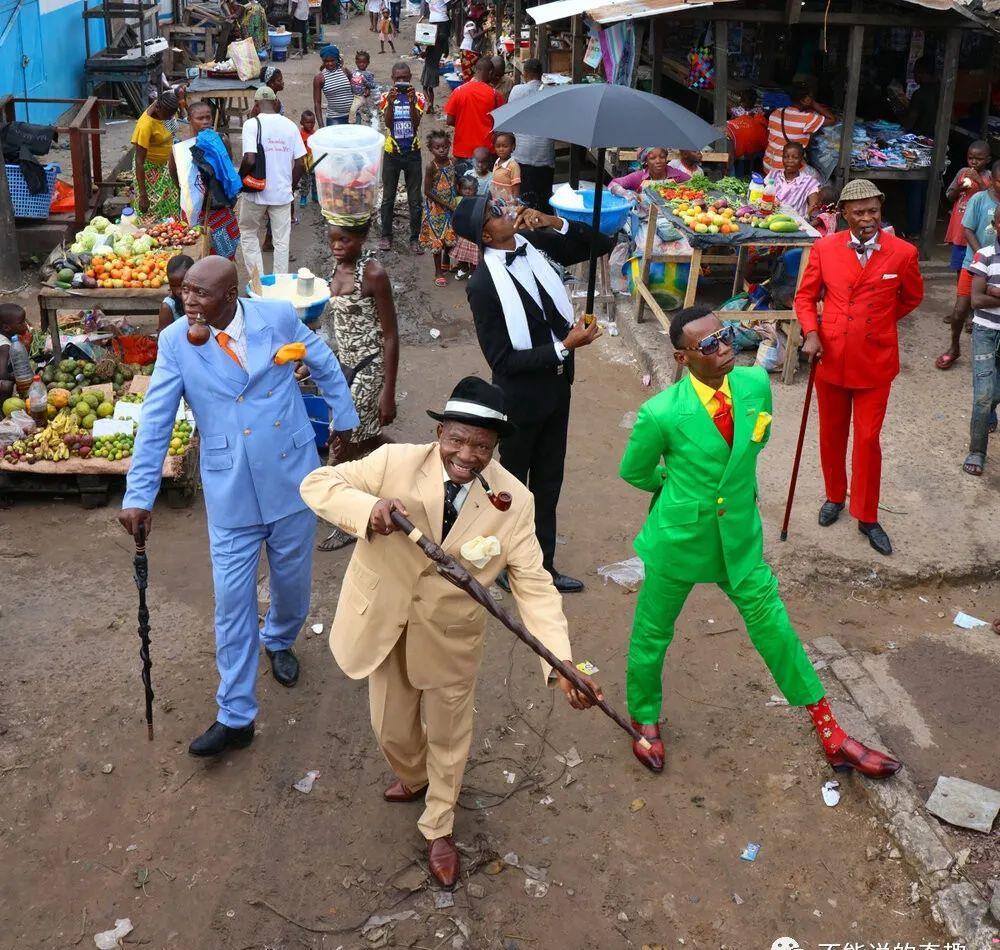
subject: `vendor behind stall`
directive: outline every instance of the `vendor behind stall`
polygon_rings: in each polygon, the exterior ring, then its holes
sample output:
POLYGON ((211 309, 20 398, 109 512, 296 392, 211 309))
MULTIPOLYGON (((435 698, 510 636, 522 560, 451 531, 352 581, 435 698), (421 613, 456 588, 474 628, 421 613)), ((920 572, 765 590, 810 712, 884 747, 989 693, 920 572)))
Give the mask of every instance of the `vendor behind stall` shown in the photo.
POLYGON ((782 169, 769 172, 765 178, 765 185, 770 184, 775 188, 775 200, 782 206, 811 221, 815 217, 820 201, 819 195, 820 183, 813 172, 805 165, 805 150, 799 142, 788 142, 782 150, 782 169))
POLYGON ((165 123, 175 116, 179 107, 179 99, 174 92, 165 92, 157 98, 137 120, 131 140, 135 148, 134 168, 136 189, 135 202, 144 222, 154 223, 169 217, 180 217, 178 189, 167 170, 173 143, 173 136, 165 123))
POLYGON ((639 150, 639 160, 643 168, 624 176, 613 179, 608 189, 614 194, 627 197, 633 197, 640 192, 645 181, 673 180, 679 182, 688 180, 692 174, 671 167, 668 151, 665 147, 650 147, 639 150))

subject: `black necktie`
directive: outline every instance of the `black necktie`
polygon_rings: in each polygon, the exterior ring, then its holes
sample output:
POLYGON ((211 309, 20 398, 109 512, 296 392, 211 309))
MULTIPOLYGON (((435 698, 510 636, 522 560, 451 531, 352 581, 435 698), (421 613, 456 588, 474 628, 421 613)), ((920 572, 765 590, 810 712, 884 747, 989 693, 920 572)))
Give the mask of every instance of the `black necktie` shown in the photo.
POLYGON ((448 534, 458 517, 458 512, 454 503, 460 491, 462 486, 449 480, 444 483, 445 494, 443 514, 442 537, 442 541, 446 538, 448 534))
POLYGON ((527 251, 527 243, 523 243, 514 251, 510 252, 506 252, 506 258, 505 262, 507 267, 510 267, 518 257, 526 257, 527 251))

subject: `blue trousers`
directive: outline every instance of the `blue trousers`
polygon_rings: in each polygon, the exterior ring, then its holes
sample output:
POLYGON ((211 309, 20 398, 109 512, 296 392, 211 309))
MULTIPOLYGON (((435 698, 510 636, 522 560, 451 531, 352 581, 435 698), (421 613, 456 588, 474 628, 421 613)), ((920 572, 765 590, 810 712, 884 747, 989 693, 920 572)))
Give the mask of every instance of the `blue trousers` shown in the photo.
POLYGON ((291 647, 308 614, 311 588, 312 548, 316 518, 310 510, 306 509, 271 523, 238 528, 223 528, 209 524, 209 535, 215 597, 216 658, 220 681, 216 699, 219 707, 218 721, 230 727, 243 727, 254 720, 258 709, 255 694, 260 642, 273 651, 291 647), (258 621, 257 576, 262 544, 266 546, 269 569, 270 606, 261 630, 258 621))
POLYGON ((974 323, 972 333, 973 403, 970 429, 970 453, 978 453, 986 457, 989 429, 996 422, 996 409, 1000 401, 1000 330, 994 330, 974 323))

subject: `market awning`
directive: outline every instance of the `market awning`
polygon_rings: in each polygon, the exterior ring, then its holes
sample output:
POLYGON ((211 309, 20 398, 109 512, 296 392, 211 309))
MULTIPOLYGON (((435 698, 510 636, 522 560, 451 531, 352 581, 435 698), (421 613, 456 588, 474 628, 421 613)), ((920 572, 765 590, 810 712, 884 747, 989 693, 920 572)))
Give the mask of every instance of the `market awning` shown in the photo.
MULTIPOLYGON (((690 2, 683 0, 556 0, 529 8, 525 11, 538 25, 585 13, 599 24, 603 24, 669 13, 680 12, 712 6, 718 3, 728 3, 736 0, 694 0, 690 2)), ((968 4, 957 0, 901 0, 905 3, 943 12, 953 11, 970 17, 968 4)), ((752 14, 748 14, 748 19, 752 19, 752 14)))

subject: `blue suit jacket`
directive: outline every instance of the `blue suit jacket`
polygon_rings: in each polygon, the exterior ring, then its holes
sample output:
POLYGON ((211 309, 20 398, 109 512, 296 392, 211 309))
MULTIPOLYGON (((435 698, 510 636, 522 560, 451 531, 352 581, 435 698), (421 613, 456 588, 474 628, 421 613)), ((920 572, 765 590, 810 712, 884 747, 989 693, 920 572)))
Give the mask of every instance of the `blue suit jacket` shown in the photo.
POLYGON ((219 527, 233 528, 270 523, 306 508, 298 490, 302 479, 319 465, 314 432, 294 376, 294 364, 276 365, 273 358, 279 347, 295 341, 306 344, 305 361, 320 392, 331 409, 335 430, 351 430, 360 423, 339 363, 329 347, 300 321, 290 303, 242 300, 248 348, 247 370, 242 369, 212 338, 203 346, 192 346, 187 340, 188 320, 177 320, 160 334, 157 360, 144 404, 122 508, 153 509, 180 398, 184 397, 194 413, 201 440, 200 465, 208 522, 219 527))

